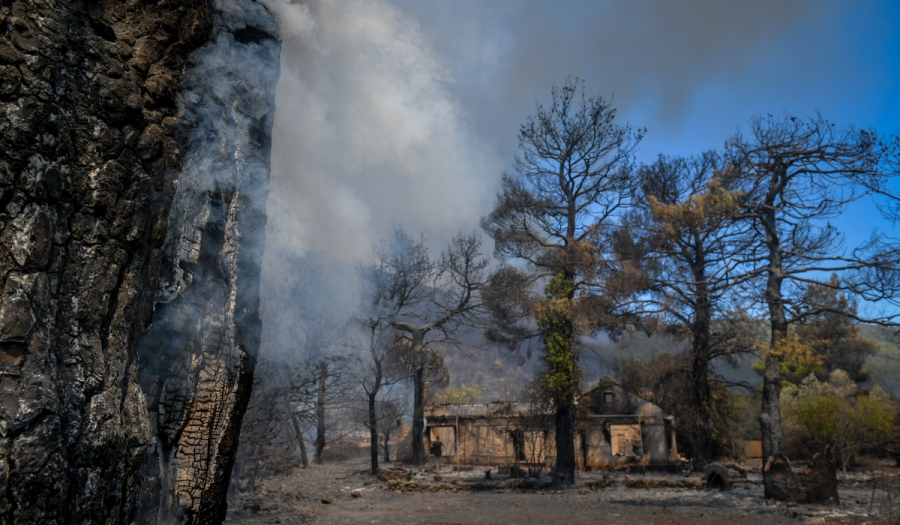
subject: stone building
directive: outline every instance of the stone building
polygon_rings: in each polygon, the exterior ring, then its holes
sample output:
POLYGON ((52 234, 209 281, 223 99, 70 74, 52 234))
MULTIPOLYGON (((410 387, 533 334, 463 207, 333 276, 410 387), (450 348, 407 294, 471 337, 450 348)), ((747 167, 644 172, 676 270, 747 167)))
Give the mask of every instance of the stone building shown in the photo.
MULTIPOLYGON (((449 461, 472 465, 507 465, 511 464, 552 465, 555 459, 554 418, 552 412, 527 403, 499 402, 463 405, 451 404, 433 404, 426 407, 426 439, 430 442, 439 436, 443 444, 443 454, 449 461)), ((599 385, 582 395, 577 419, 576 442, 577 460, 579 469, 610 468, 632 464, 665 464, 678 460, 674 416, 665 417, 660 407, 627 391, 613 381, 602 381, 599 385)))

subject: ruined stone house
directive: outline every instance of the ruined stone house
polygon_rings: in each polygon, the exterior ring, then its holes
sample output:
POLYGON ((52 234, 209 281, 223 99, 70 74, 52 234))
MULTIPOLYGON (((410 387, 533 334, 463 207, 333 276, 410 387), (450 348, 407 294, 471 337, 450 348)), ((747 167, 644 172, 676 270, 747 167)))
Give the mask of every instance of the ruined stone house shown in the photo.
MULTIPOLYGON (((465 464, 488 465, 504 465, 521 463, 550 466, 555 460, 554 418, 552 412, 527 403, 500 401, 480 404, 433 404, 426 407, 426 438, 430 442, 439 436, 443 444, 444 457, 465 464)), ((576 444, 578 469, 612 468, 632 464, 667 464, 678 459, 674 417, 665 417, 660 407, 627 391, 613 381, 602 381, 598 386, 583 394, 577 419, 576 444)))

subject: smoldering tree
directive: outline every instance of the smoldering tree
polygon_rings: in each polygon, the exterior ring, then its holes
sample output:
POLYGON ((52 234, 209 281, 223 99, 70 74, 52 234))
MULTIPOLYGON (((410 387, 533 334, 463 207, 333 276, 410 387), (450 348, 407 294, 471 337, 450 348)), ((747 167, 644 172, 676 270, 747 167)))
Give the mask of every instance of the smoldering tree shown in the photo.
POLYGON ((600 97, 587 98, 575 82, 569 80, 561 87, 552 88, 550 106, 540 106, 521 128, 514 174, 504 175, 494 209, 481 224, 495 242, 495 255, 502 260, 524 263, 521 267, 504 266, 493 275, 486 299, 497 325, 487 336, 514 349, 534 339, 540 339, 546 368, 542 381, 554 404, 557 463, 552 477, 555 485, 573 485, 575 468, 575 402, 580 393, 581 384, 578 363, 578 336, 604 329, 614 332, 621 328, 622 299, 637 285, 637 272, 619 261, 612 252, 608 236, 620 213, 630 205, 635 183, 630 167, 632 154, 643 132, 615 123, 616 111, 600 97), (543 294, 533 292, 538 283, 545 285, 543 294))
POLYGON ((664 329, 690 341, 684 372, 687 376, 691 400, 680 420, 688 426, 694 466, 701 469, 712 460, 712 443, 714 415, 713 396, 714 383, 723 381, 711 366, 714 361, 733 358, 736 354, 753 352, 757 348, 752 333, 739 333, 745 327, 732 321, 743 317, 737 310, 727 311, 729 297, 735 287, 749 278, 740 261, 750 242, 746 234, 746 225, 735 220, 743 194, 740 190, 736 173, 724 166, 721 157, 712 151, 693 158, 659 157, 656 162, 641 167, 638 176, 641 184, 638 203, 616 235, 616 246, 621 256, 629 258, 644 271, 648 280, 647 293, 642 299, 644 315, 657 317, 664 329))
POLYGON ((411 463, 422 464, 426 459, 424 447, 424 413, 426 377, 429 371, 445 370, 436 345, 443 343, 461 343, 457 337, 463 326, 476 324, 483 309, 480 293, 485 281, 485 272, 488 262, 480 255, 480 242, 475 235, 460 235, 454 238, 438 260, 431 260, 422 240, 415 240, 399 227, 376 248, 374 261, 369 270, 370 276, 381 290, 372 308, 394 330, 401 334, 400 340, 405 351, 397 354, 410 371, 414 387, 414 395, 411 463))
MULTIPOLYGON (((825 272, 848 276, 837 288, 873 299, 883 298, 896 292, 890 279, 896 275, 898 253, 875 240, 853 250, 842 250, 842 235, 827 221, 838 215, 846 205, 864 196, 870 188, 883 188, 891 174, 884 171, 877 135, 873 131, 837 127, 819 116, 803 120, 786 114, 783 118, 771 117, 752 119, 748 136, 738 134, 727 143, 727 163, 739 172, 746 195, 741 204, 740 217, 750 224, 753 241, 743 262, 754 266, 753 270, 763 283, 759 295, 769 321, 771 336, 766 354, 760 422, 764 457, 768 458, 783 451, 780 402, 782 361, 792 345, 789 326, 822 308, 809 307, 798 300, 804 284, 811 282, 817 273, 825 272)), ((769 478, 764 477, 766 497, 774 495, 769 478)), ((891 319, 874 319, 885 323, 891 319)))

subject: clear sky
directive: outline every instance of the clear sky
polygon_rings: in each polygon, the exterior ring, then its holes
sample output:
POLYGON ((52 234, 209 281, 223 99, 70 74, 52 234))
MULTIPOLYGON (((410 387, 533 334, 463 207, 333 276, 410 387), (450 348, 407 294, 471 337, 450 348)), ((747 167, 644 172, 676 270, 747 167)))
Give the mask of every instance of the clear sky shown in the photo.
MULTIPOLYGON (((516 133, 538 101, 548 101, 550 88, 572 75, 584 79, 587 92, 612 99, 622 121, 648 129, 637 158, 647 162, 660 153, 689 155, 720 146, 754 115, 789 112, 802 118, 818 111, 837 124, 876 128, 883 133, 900 133, 900 1, 768 0, 733 2, 710 0, 517 1, 507 0, 266 0, 279 19, 284 44, 273 154, 272 240, 304 249, 323 249, 343 258, 359 257, 395 224, 430 236, 437 248, 459 229, 477 229, 479 218, 490 209, 501 173, 509 168, 516 150, 516 133)), ((854 207, 839 223, 855 240, 876 226, 889 228, 866 205, 854 207)))

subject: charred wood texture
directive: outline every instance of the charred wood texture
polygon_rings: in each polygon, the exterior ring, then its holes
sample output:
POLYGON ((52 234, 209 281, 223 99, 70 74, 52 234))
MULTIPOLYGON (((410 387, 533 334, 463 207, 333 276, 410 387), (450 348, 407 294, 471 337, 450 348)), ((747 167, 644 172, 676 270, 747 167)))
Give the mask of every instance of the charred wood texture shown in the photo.
MULTIPOLYGON (((227 2, 196 0, 169 2, 43 0, 0 4, 0 234, 4 238, 0 258, 0 512, 0 523, 206 523, 221 521, 225 514, 225 496, 243 411, 248 400, 259 333, 258 304, 259 259, 264 238, 270 133, 278 55, 272 22, 241 26, 230 14, 227 2), (269 62, 273 72, 249 84, 238 75, 228 80, 237 88, 224 94, 204 85, 207 59, 225 44, 232 55, 253 54, 256 62, 269 62), (197 130, 209 135, 209 112, 218 112, 218 150, 199 140, 197 130)), ((257 3, 242 3, 264 14, 257 3)))

